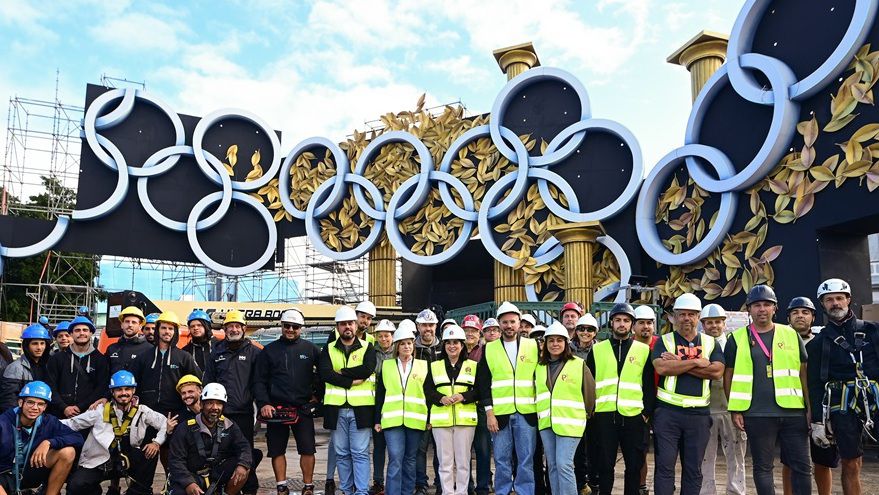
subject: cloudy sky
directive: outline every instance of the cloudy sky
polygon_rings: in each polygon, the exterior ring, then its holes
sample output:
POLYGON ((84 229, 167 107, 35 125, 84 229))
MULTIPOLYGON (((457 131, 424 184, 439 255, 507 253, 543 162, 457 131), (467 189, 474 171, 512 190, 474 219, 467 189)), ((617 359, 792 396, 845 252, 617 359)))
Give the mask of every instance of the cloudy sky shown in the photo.
POLYGON ((83 105, 85 84, 99 82, 102 74, 140 81, 182 113, 201 115, 218 108, 239 107, 253 111, 284 132, 283 152, 303 138, 321 134, 338 140, 385 112, 410 109, 424 92, 429 106, 461 100, 471 113, 487 112, 505 81, 492 56, 493 49, 532 40, 543 65, 564 68, 579 77, 589 91, 594 116, 616 120, 632 129, 641 143, 648 166, 681 142, 690 104, 689 77, 683 68, 665 63, 666 57, 702 28, 728 33, 743 2, 726 0, 548 0, 544 1, 502 0, 424 2, 315 0, 306 2, 246 1, 143 2, 71 0, 51 4, 5 0, 0 3, 0 61, 0 96, 4 104, 14 95, 40 99, 53 98, 56 70, 60 73, 60 95, 63 102, 83 105))

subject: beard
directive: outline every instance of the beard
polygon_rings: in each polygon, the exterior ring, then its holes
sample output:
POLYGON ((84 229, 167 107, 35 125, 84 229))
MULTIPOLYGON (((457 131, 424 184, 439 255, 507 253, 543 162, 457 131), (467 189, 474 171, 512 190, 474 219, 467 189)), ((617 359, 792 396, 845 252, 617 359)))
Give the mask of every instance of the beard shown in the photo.
POLYGON ((842 308, 834 308, 830 310, 829 309, 828 313, 830 317, 836 320, 842 320, 848 315, 848 311, 842 308))

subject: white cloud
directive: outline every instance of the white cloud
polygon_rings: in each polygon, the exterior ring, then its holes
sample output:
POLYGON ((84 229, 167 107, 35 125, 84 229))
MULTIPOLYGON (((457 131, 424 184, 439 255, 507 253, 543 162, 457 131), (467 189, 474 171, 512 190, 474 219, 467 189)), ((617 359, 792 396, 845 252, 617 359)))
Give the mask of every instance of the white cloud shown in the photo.
POLYGON ((94 27, 89 30, 92 36, 98 41, 105 44, 109 48, 116 48, 127 51, 173 53, 181 46, 181 35, 189 29, 181 21, 167 21, 154 16, 138 12, 130 12, 121 15, 108 17, 99 25, 94 27))
POLYGON ((465 84, 473 86, 484 86, 491 82, 496 71, 492 70, 484 64, 478 64, 473 61, 470 55, 463 55, 459 56, 426 62, 424 66, 427 70, 443 74, 452 82, 456 84, 465 84))

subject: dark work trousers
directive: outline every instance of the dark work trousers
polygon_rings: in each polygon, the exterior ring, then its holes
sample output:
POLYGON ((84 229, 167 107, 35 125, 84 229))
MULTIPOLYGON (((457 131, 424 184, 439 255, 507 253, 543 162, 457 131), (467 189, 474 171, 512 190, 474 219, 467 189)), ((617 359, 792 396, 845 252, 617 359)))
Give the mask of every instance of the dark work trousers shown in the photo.
POLYGON ((675 471, 678 455, 681 459, 682 471, 679 495, 699 495, 701 488, 702 480, 701 465, 710 435, 711 419, 709 414, 696 414, 672 407, 657 407, 654 422, 655 462, 654 483, 654 495, 671 495, 675 493, 675 471))
POLYGON ((427 474, 427 451, 429 446, 433 444, 433 452, 434 482, 436 487, 442 487, 439 481, 438 470, 439 463, 436 453, 436 447, 433 438, 432 432, 428 429, 424 433, 421 440, 416 461, 416 487, 428 487, 429 481, 427 474))
POLYGON ((775 490, 773 476, 775 449, 777 443, 780 448, 782 457, 791 471, 791 486, 793 495, 812 494, 812 477, 809 440, 809 426, 804 412, 802 416, 792 417, 745 417, 744 422, 753 463, 753 474, 757 495, 775 495, 775 490))
POLYGON ((580 476, 582 475, 584 482, 588 484, 594 494, 599 492, 600 479, 599 470, 598 470, 600 451, 598 442, 590 439, 596 437, 594 422, 590 420, 587 424, 584 440, 582 440, 577 452, 577 456, 581 456, 581 451, 585 451, 586 462, 585 463, 585 471, 581 474, 576 471, 577 466, 575 463, 575 476, 577 476, 578 488, 583 489, 579 484, 581 480, 580 476), (586 436, 591 440, 585 441, 586 436))
MULTIPOLYGON (((140 449, 126 449, 126 454, 129 459, 129 468, 127 472, 127 477, 120 478, 120 486, 128 486, 126 493, 130 495, 143 495, 152 494, 152 484, 159 456, 147 460, 140 449)), ((95 468, 89 468, 77 467, 68 478, 67 495, 92 495, 101 493, 101 482, 111 478, 105 470, 100 466, 95 468)))
POLYGON ((248 474, 248 478, 242 488, 242 493, 256 493, 259 488, 259 483, 256 475, 257 467, 262 458, 262 452, 254 449, 255 419, 254 414, 226 414, 225 416, 239 427, 243 435, 250 443, 253 455, 253 466, 248 474))
MULTIPOLYGON (((225 493, 225 486, 230 480, 232 475, 237 468, 237 458, 228 458, 213 466, 210 473, 209 478, 211 486, 218 485, 216 493, 225 493)), ((186 495, 186 487, 181 480, 170 479, 170 486, 169 495, 186 495)), ((203 490, 208 489, 202 477, 194 473, 193 474, 197 485, 203 490)))
POLYGON ((383 433, 373 431, 373 478, 374 484, 384 485, 386 449, 386 441, 383 433))
POLYGON ((548 473, 548 469, 545 468, 544 463, 545 457, 542 442, 540 435, 537 435, 536 448, 533 457, 535 488, 535 493, 551 493, 549 480, 547 479, 548 473))
POLYGON ((588 444, 587 439, 589 428, 587 423, 587 427, 582 437, 575 454, 574 461, 575 476, 578 492, 584 488, 587 484, 588 476, 588 468, 591 461, 588 456, 587 451, 588 444))
POLYGON ((477 408, 478 418, 478 422, 475 433, 473 447, 475 452, 476 466, 476 477, 474 478, 471 471, 469 492, 473 493, 474 489, 477 495, 488 495, 492 485, 491 456, 491 435, 486 426, 486 418, 484 410, 481 406, 477 408), (474 479, 475 481, 475 490, 474 487, 474 479))
POLYGON ((609 495, 613 492, 614 474, 618 450, 622 451, 625 466, 624 477, 624 495, 639 495, 640 473, 644 460, 644 456, 647 448, 646 441, 646 433, 647 425, 640 414, 633 417, 625 417, 615 412, 601 412, 595 414, 591 420, 592 425, 590 441, 596 444, 597 458, 597 468, 599 475, 599 494, 604 495, 609 495))

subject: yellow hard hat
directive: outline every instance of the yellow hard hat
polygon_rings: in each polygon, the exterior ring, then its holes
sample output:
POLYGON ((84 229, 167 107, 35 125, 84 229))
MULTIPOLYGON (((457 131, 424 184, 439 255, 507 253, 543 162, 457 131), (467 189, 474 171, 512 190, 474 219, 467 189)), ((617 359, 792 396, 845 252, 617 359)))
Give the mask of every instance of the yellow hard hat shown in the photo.
POLYGON ((171 323, 178 327, 181 326, 180 320, 178 316, 175 312, 171 311, 163 311, 159 316, 156 323, 163 322, 171 323))
POLYGON ((223 323, 223 326, 230 323, 239 323, 244 326, 246 326, 246 322, 244 318, 244 314, 239 310, 231 310, 226 313, 223 323))
POLYGON ((145 317, 141 309, 135 306, 128 306, 122 310, 118 316, 119 322, 123 321, 126 316, 134 316, 138 317, 141 321, 142 324, 145 320, 145 317))
POLYGON ((189 384, 196 384, 202 387, 202 382, 196 375, 188 374, 181 377, 178 381, 176 385, 176 389, 179 393, 179 389, 184 385, 189 384))

